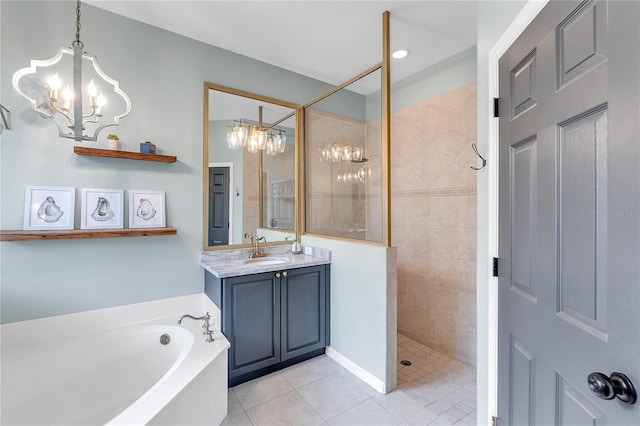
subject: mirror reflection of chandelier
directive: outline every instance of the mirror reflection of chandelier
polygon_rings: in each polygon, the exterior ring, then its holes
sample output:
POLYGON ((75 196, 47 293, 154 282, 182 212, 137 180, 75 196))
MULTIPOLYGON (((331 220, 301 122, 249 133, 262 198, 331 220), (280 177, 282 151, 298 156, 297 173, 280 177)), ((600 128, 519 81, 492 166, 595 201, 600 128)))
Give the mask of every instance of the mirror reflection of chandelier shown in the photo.
POLYGON ((324 144, 320 149, 321 156, 320 157, 321 161, 330 161, 334 163, 344 162, 343 161, 360 162, 367 161, 363 157, 363 149, 360 147, 347 142, 337 142, 339 143, 324 144))
POLYGON ((345 172, 337 174, 336 177, 337 182, 342 183, 366 183, 369 174, 369 170, 366 164, 362 166, 356 171, 345 172))
POLYGON ((253 153, 260 151, 265 151, 267 155, 275 156, 276 154, 285 152, 286 137, 282 132, 287 132, 278 128, 278 134, 274 134, 271 127, 264 127, 262 121, 262 106, 259 106, 259 120, 258 125, 244 123, 242 119, 235 121, 231 129, 227 134, 227 143, 230 150, 241 149, 246 146, 248 152, 253 153))
POLYGON ((107 76, 98 66, 96 57, 83 51, 84 45, 80 38, 80 0, 76 4, 76 37, 72 44, 72 48, 61 48, 53 58, 46 60, 31 60, 31 66, 15 72, 12 79, 13 86, 17 93, 31 103, 31 108, 42 116, 53 121, 58 128, 60 137, 70 138, 79 141, 85 140, 96 141, 99 133, 104 127, 119 125, 119 120, 130 113, 131 103, 127 95, 120 89, 118 81, 107 76), (106 95, 103 90, 113 90, 106 95))

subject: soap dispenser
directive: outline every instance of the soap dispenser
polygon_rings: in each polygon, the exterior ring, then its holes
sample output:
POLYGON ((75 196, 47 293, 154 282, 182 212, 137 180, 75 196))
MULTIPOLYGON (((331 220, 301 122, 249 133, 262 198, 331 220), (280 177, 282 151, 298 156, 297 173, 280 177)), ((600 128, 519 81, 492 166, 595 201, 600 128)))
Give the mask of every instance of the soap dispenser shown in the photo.
POLYGON ((302 252, 302 244, 297 241, 295 241, 292 245, 291 251, 292 249, 292 254, 301 254, 302 252))

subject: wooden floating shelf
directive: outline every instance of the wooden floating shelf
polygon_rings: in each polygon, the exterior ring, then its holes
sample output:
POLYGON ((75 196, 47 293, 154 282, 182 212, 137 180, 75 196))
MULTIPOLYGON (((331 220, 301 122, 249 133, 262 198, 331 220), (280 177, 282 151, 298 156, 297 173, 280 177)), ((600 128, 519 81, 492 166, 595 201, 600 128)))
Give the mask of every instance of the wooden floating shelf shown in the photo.
POLYGON ((84 229, 62 230, 46 230, 42 231, 26 230, 20 230, 0 231, 0 241, 19 241, 50 240, 73 239, 106 238, 129 237, 172 235, 176 235, 178 230, 174 227, 167 227, 163 228, 145 228, 105 229, 84 229))
POLYGON ((129 159, 136 160, 153 161, 158 162, 173 163, 177 161, 177 157, 168 155, 151 154, 134 152, 104 149, 93 148, 78 146, 74 146, 74 153, 81 155, 104 157, 129 159))

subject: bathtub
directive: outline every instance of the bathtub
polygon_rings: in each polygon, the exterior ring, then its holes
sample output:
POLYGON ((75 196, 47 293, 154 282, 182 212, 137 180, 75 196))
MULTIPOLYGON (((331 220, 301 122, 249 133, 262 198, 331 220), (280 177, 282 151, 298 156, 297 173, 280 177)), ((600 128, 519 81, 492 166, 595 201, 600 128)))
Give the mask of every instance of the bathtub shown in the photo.
POLYGON ((219 311, 203 294, 9 324, 1 326, 1 407, 0 422, 4 425, 118 425, 173 424, 180 425, 219 424, 227 413, 227 350, 230 343, 219 333, 219 311), (212 313, 216 330, 214 341, 206 344, 201 321, 184 320, 181 326, 175 323, 182 314, 202 315, 206 310, 212 313))

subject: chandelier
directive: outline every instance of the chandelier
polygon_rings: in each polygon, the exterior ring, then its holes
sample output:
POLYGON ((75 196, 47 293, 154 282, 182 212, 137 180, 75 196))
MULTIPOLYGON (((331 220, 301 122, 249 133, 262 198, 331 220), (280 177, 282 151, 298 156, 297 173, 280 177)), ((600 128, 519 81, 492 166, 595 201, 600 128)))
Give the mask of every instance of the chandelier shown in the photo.
POLYGON ((83 51, 84 45, 80 38, 80 0, 78 0, 76 6, 76 36, 71 48, 60 48, 55 56, 47 60, 31 60, 31 65, 15 72, 12 80, 13 86, 17 93, 29 102, 32 110, 53 121, 59 130, 59 136, 76 140, 96 141, 99 133, 105 127, 118 125, 120 119, 128 115, 131 109, 130 98, 119 88, 119 82, 107 76, 98 66, 96 57, 83 51), (102 90, 110 90, 107 97, 102 90), (85 88, 85 80, 89 82, 85 88))
POLYGON ((229 149, 235 150, 240 149, 246 146, 248 152, 253 153, 260 151, 265 151, 267 155, 274 156, 279 153, 285 153, 286 137, 281 129, 277 130, 279 134, 274 134, 273 126, 264 126, 262 122, 262 106, 259 106, 259 120, 258 125, 243 123, 242 119, 235 121, 231 129, 227 134, 227 142, 229 149))

